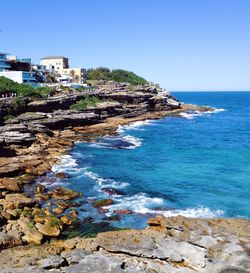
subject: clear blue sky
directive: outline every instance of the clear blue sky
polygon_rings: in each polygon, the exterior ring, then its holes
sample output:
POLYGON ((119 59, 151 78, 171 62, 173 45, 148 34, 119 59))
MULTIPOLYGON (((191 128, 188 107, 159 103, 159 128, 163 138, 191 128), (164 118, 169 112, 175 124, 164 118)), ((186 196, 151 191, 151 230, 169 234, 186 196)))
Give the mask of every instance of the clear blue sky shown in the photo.
POLYGON ((113 68, 121 68, 133 71, 149 80, 159 83, 166 88, 174 91, 179 90, 250 90, 250 0, 44 0, 40 1, 28 0, 0 0, 1 9, 0 22, 0 51, 5 51, 21 57, 31 57, 34 62, 38 62, 41 57, 48 55, 64 55, 70 58, 70 66, 82 66, 86 68, 102 66, 113 68))

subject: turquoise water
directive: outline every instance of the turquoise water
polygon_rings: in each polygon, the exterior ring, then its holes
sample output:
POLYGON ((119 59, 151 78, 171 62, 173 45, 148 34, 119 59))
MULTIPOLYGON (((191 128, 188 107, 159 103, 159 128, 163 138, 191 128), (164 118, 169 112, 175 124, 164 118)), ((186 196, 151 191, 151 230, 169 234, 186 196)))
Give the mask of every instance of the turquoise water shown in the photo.
POLYGON ((181 214, 190 217, 233 217, 250 218, 250 139, 249 135, 250 123, 250 92, 186 92, 173 94, 178 98, 188 103, 211 106, 218 109, 213 113, 183 115, 183 117, 168 117, 163 119, 144 122, 137 122, 129 126, 120 127, 117 136, 107 136, 103 138, 97 139, 97 143, 90 143, 78 142, 69 155, 64 157, 62 164, 53 168, 54 171, 65 171, 69 173, 70 178, 61 182, 67 187, 83 192, 86 201, 80 212, 80 217, 92 216, 99 221, 105 216, 92 207, 91 201, 96 198, 113 198, 115 204, 108 207, 106 215, 110 216, 118 209, 128 209, 134 212, 130 215, 123 215, 121 221, 112 223, 116 226, 123 227, 123 226, 140 228, 145 226, 148 218, 158 213, 168 216, 181 214), (111 196, 102 191, 104 187, 119 189, 124 195, 111 196))

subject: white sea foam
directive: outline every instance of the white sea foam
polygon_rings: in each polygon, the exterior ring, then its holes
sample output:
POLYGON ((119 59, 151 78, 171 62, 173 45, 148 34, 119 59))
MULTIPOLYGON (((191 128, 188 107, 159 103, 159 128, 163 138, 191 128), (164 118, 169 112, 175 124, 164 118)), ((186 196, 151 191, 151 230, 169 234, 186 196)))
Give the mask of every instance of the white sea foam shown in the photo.
POLYGON ((203 206, 193 208, 181 209, 165 210, 155 209, 153 208, 164 206, 164 199, 155 197, 151 197, 147 196, 148 195, 144 193, 140 193, 135 195, 127 197, 121 196, 117 196, 112 198, 118 203, 106 207, 110 210, 110 215, 115 210, 121 210, 128 209, 136 213, 143 214, 162 214, 167 217, 180 215, 191 218, 209 218, 220 217, 225 213, 221 210, 212 210, 206 207, 201 207, 203 206))
POLYGON ((70 155, 64 155, 60 157, 60 163, 58 164, 54 164, 52 167, 52 172, 74 172, 78 170, 78 165, 75 159, 70 155))
POLYGON ((153 121, 151 120, 145 120, 143 121, 136 121, 131 123, 127 125, 119 125, 117 131, 117 132, 121 134, 125 133, 125 130, 145 130, 141 127, 148 125, 152 125, 153 123, 153 121))
POLYGON ((128 149, 135 149, 136 147, 140 147, 142 144, 142 140, 139 138, 137 138, 133 136, 130 135, 126 135, 122 137, 122 139, 131 144, 133 144, 125 148, 128 149))
POLYGON ((106 207, 112 211, 117 210, 128 209, 134 211, 132 212, 141 213, 147 213, 151 212, 150 208, 147 207, 151 206, 156 207, 163 205, 164 201, 162 198, 154 197, 150 197, 146 195, 148 194, 142 193, 138 193, 138 194, 131 196, 124 196, 114 197, 113 199, 119 203, 114 204, 106 207))
POLYGON ((180 116, 190 120, 196 118, 194 117, 205 116, 210 116, 210 114, 213 114, 221 112, 226 111, 225 109, 221 108, 216 108, 213 110, 211 110, 203 112, 197 111, 193 111, 189 113, 180 113, 180 116))
POLYGON ((222 216, 225 213, 221 210, 212 210, 206 207, 198 207, 194 208, 189 208, 181 210, 160 211, 153 211, 152 209, 152 212, 160 214, 162 214, 167 217, 171 216, 175 216, 180 215, 191 218, 213 218, 222 216))
POLYGON ((116 181, 112 179, 108 179, 104 178, 93 172, 88 170, 88 168, 85 168, 84 170, 84 174, 85 176, 90 178, 96 181, 98 185, 97 190, 100 191, 101 191, 101 188, 105 186, 105 187, 122 188, 127 187, 129 184, 125 182, 116 181))

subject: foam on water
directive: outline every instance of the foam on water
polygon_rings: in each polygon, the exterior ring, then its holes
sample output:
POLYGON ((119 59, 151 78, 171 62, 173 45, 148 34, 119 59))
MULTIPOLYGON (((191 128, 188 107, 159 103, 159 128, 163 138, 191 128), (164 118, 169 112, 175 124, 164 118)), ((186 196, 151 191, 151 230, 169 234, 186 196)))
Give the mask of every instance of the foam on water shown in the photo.
POLYGON ((75 159, 70 155, 62 155, 60 158, 60 163, 58 164, 54 164, 52 167, 52 172, 74 172, 78 170, 78 165, 75 159))
POLYGON ((144 131, 143 126, 150 125, 154 124, 153 123, 153 121, 151 120, 146 120, 142 121, 136 121, 131 123, 127 125, 119 125, 117 131, 118 133, 122 134, 126 131, 124 130, 138 130, 143 131, 143 129, 144 131))
POLYGON ((117 203, 106 207, 111 211, 107 214, 112 214, 113 211, 118 210, 123 210, 128 209, 136 213, 141 214, 150 214, 154 215, 158 214, 162 214, 167 217, 181 215, 186 217, 201 218, 212 218, 221 216, 225 213, 221 210, 212 210, 206 207, 201 207, 182 209, 155 209, 153 208, 164 206, 165 200, 161 198, 156 197, 152 197, 146 196, 148 195, 144 193, 140 193, 135 195, 127 197, 122 197, 118 196, 113 198, 117 203))
POLYGON ((93 172, 88 170, 88 168, 84 168, 84 172, 83 172, 85 176, 90 178, 93 179, 97 183, 99 187, 96 189, 99 191, 101 191, 101 188, 104 187, 122 188, 128 187, 129 183, 117 181, 115 181, 112 179, 108 179, 104 178, 93 172))
POLYGON ((180 116, 185 118, 188 119, 193 119, 200 116, 210 116, 210 114, 213 114, 221 112, 226 111, 225 109, 221 108, 215 108, 214 110, 202 112, 198 111, 194 111, 185 113, 180 113, 180 116))
POLYGON ((222 210, 212 210, 206 207, 197 207, 195 208, 189 208, 181 210, 173 210, 165 211, 167 210, 162 211, 158 210, 157 211, 151 210, 152 213, 158 213, 162 214, 167 217, 180 215, 191 218, 210 218, 221 217, 224 213, 224 211, 222 210))
POLYGON ((122 139, 131 144, 133 144, 125 148, 126 149, 134 149, 138 147, 142 146, 142 140, 139 138, 129 135, 126 135, 122 137, 122 139))
POLYGON ((155 197, 150 197, 145 193, 138 193, 138 194, 131 196, 123 196, 117 197, 117 196, 113 198, 118 203, 111 205, 107 207, 110 211, 126 209, 132 210, 133 212, 140 213, 147 213, 151 211, 149 207, 158 207, 163 205, 165 201, 161 198, 155 197))
POLYGON ((111 136, 105 136, 101 139, 98 139, 97 142, 92 143, 88 144, 92 147, 98 148, 103 149, 101 148, 116 149, 134 149, 141 146, 142 144, 142 140, 139 138, 129 135, 121 135, 117 137, 111 136))

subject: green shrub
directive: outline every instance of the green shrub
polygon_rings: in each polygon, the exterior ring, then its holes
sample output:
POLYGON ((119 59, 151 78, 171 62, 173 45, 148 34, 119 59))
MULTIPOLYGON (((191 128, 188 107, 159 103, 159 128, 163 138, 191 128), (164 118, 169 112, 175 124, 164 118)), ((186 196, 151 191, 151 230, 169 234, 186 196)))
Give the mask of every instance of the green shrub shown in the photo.
POLYGON ((90 80, 112 80, 118 82, 124 82, 129 83, 132 85, 146 84, 148 82, 143 78, 130 71, 119 69, 112 70, 112 72, 109 68, 101 67, 100 67, 95 69, 92 68, 87 70, 87 79, 90 80))
POLYGON ((4 122, 5 121, 10 120, 15 118, 16 117, 10 114, 3 117, 4 122))
POLYGON ((46 97, 54 92, 54 89, 49 87, 43 87, 33 88, 31 85, 27 84, 20 84, 12 80, 2 76, 0 78, 0 95, 5 93, 9 92, 17 94, 17 96, 22 97, 37 97, 39 98, 46 97))
POLYGON ((61 223, 60 219, 56 218, 51 218, 48 222, 51 227, 56 227, 60 225, 61 223))
POLYGON ((79 101, 72 105, 71 105, 70 109, 75 110, 80 110, 78 111, 85 110, 89 107, 94 107, 100 102, 102 102, 102 100, 101 100, 97 97, 93 96, 89 97, 91 96, 86 96, 85 98, 79 101))

